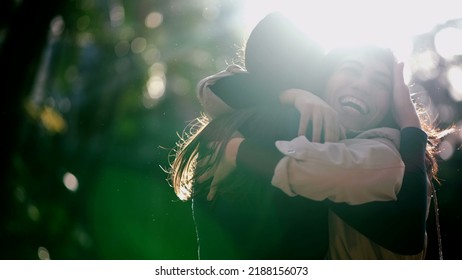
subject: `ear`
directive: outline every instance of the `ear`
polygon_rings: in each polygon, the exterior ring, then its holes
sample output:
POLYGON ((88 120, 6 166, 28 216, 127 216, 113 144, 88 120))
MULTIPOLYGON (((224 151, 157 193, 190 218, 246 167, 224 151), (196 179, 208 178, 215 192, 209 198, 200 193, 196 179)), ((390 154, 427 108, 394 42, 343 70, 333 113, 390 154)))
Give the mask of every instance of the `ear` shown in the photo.
POLYGON ((314 41, 309 38, 307 34, 303 33, 296 25, 281 13, 275 12, 267 15, 257 24, 250 34, 246 43, 245 54, 245 65, 248 72, 257 78, 273 84, 273 86, 286 88, 289 87, 311 87, 310 83, 316 81, 315 74, 321 60, 324 54, 322 48, 314 41))

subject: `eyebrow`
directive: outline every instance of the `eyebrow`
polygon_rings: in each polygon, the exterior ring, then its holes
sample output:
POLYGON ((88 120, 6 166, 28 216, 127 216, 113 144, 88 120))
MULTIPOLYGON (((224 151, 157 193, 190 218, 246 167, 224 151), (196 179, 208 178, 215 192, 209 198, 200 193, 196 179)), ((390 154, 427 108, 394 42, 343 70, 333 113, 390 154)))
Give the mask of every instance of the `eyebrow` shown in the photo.
MULTIPOLYGON (((343 61, 339 64, 339 66, 343 66, 345 64, 354 64, 354 65, 359 67, 363 69, 364 67, 365 66, 361 63, 355 60, 351 59, 347 59, 343 61)), ((391 82, 393 81, 392 76, 389 74, 382 71, 374 71, 374 74, 378 76, 380 76, 386 79, 391 82)))

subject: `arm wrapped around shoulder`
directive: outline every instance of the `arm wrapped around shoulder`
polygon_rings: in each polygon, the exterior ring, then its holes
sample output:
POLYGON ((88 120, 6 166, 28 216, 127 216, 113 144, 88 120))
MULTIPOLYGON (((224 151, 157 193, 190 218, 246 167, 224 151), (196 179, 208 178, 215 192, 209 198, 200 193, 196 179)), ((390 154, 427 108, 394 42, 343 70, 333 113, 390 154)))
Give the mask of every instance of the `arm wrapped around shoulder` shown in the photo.
POLYGON ((376 139, 347 139, 337 143, 313 143, 302 136, 290 141, 278 141, 275 146, 286 156, 277 164, 272 184, 290 195, 299 195, 316 200, 328 199, 335 202, 343 202, 353 205, 365 203, 372 201, 388 201, 397 199, 397 194, 400 190, 405 167, 398 151, 392 141, 380 138, 376 139))

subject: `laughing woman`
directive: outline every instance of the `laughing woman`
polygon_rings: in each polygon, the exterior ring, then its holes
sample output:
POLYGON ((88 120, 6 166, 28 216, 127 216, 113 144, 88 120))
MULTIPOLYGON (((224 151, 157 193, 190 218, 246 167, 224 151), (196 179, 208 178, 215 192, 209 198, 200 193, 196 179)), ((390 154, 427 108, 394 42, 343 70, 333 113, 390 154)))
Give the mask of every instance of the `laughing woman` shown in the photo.
MULTIPOLYGON (((420 120, 402 78, 402 70, 390 52, 377 48, 366 48, 334 53, 323 60, 324 75, 317 75, 307 72, 294 72, 300 77, 287 83, 275 83, 280 77, 271 76, 271 70, 261 64, 264 75, 252 76, 245 70, 223 72, 202 81, 199 92, 204 111, 214 118, 179 146, 173 162, 171 173, 172 184, 178 194, 192 199, 200 249, 200 259, 318 259, 329 258, 352 259, 423 259, 425 244, 425 224, 428 206, 429 183, 436 169, 432 145, 427 145, 427 135, 421 128, 420 120), (316 93, 326 101, 306 91, 320 90, 316 93), (310 84, 305 83, 305 76, 311 80, 310 84), (309 117, 310 122, 300 115, 309 117)), ((296 60, 287 64, 298 70, 296 60)), ((432 140, 433 130, 426 130, 432 140)))

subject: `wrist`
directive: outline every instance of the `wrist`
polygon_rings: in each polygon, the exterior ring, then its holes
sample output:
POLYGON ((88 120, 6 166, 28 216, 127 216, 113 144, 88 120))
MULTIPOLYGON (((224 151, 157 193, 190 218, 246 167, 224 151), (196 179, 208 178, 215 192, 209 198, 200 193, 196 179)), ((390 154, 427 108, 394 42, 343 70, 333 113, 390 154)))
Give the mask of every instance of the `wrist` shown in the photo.
POLYGON ((402 124, 400 128, 401 130, 407 128, 413 127, 416 128, 421 129, 421 127, 420 123, 406 123, 402 124))
POLYGON ((279 95, 279 100, 280 104, 287 105, 293 105, 295 101, 296 95, 292 90, 287 90, 283 92, 279 95))
POLYGON ((421 123, 419 118, 416 112, 414 113, 416 114, 409 114, 406 116, 402 117, 400 122, 399 123, 401 129, 403 129, 407 127, 415 127, 421 129, 421 123))

